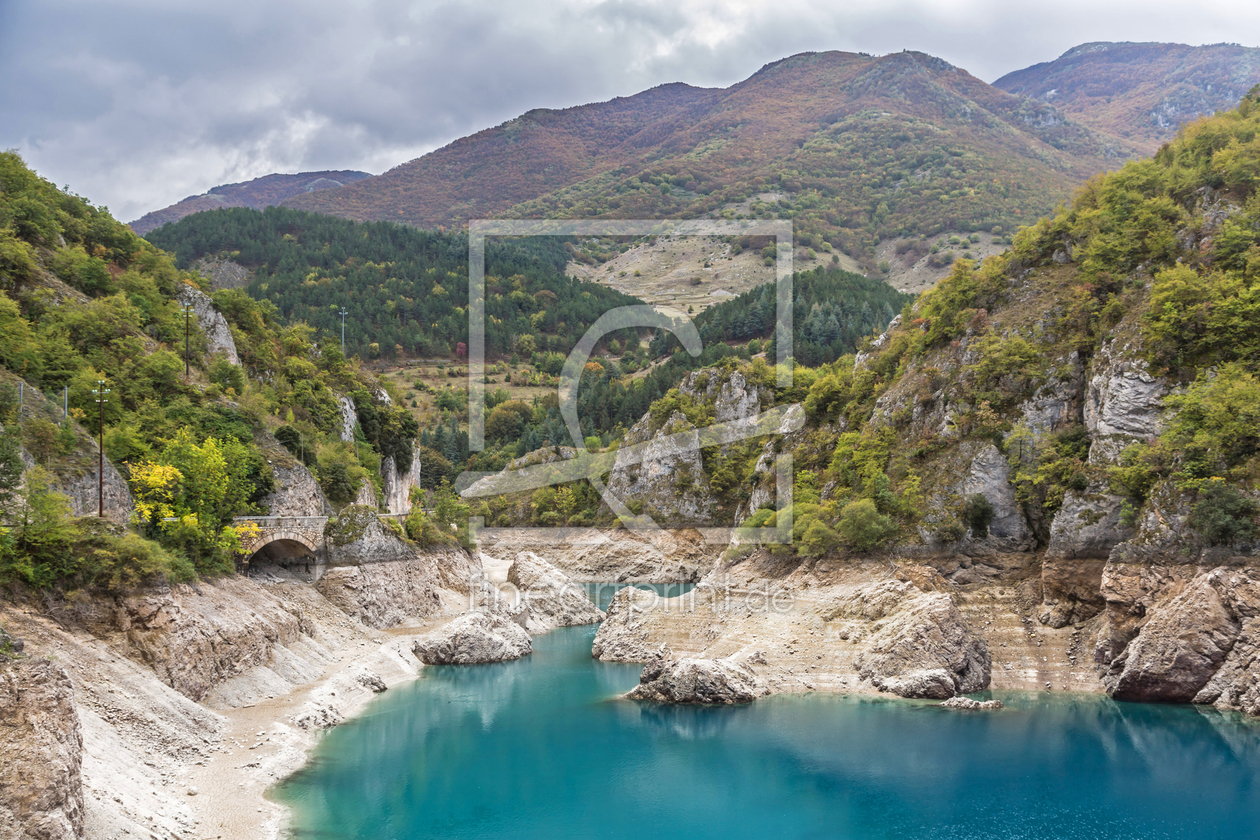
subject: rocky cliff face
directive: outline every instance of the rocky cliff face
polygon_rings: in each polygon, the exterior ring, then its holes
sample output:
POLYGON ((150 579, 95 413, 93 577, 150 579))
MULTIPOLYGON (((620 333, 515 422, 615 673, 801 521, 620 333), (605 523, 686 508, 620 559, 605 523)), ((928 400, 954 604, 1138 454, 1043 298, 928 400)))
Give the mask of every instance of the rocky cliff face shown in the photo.
POLYGON ((445 608, 460 610, 468 608, 470 590, 474 589, 482 574, 477 559, 466 551, 455 546, 421 549, 405 541, 378 517, 374 508, 350 505, 326 525, 325 534, 328 567, 316 584, 319 591, 341 610, 371 627, 382 628, 430 616, 445 608))
POLYGON ((414 556, 414 549, 380 519, 374 506, 358 505, 349 505, 327 523, 324 534, 327 545, 328 560, 329 566, 353 566, 385 562, 407 560, 414 556))
POLYGON ((254 437, 267 458, 272 470, 275 490, 262 501, 270 516, 327 516, 332 514, 332 507, 325 496, 318 482, 302 462, 293 457, 272 435, 259 430, 254 437))
POLYGON ((357 411, 353 399, 347 396, 340 396, 338 400, 341 424, 339 434, 342 442, 352 442, 354 438, 354 429, 357 422, 357 411))
POLYGON ((1260 695, 1255 676, 1260 665, 1256 618, 1260 611, 1260 564, 1253 545, 1209 546, 1189 526, 1189 498, 1167 486, 1152 496, 1134 537, 1114 547, 1102 571, 1100 589, 1105 606, 1093 654, 1110 693, 1128 699, 1201 703, 1260 714, 1260 695))
POLYGON ((75 840, 84 836, 84 806, 82 781, 83 739, 70 678, 62 667, 46 659, 9 660, 0 652, 0 732, 0 765, 3 769, 3 779, 0 783, 0 836, 17 840, 75 840))
MULTIPOLYGON (((33 658, 11 662, 0 655, 0 815, 0 837, 45 840, 52 838, 194 837, 226 823, 235 836, 274 836, 276 812, 261 799, 261 790, 302 764, 302 732, 337 723, 389 683, 414 676, 417 666, 406 637, 381 635, 334 602, 361 603, 353 590, 342 599, 333 580, 322 589, 267 573, 251 578, 236 576, 112 598, 80 598, 53 622, 36 603, 0 599, 0 622, 33 658), (258 714, 271 721, 261 737, 258 714), (56 654, 56 664, 34 658, 56 654)), ((453 616, 468 609, 468 595, 440 588, 466 579, 475 560, 457 552, 370 567, 371 571, 408 574, 407 563, 424 569, 412 575, 439 589, 435 597, 386 582, 375 592, 380 612, 363 614, 383 626, 388 609, 403 624, 418 621, 435 599, 453 616)), ((0 640, 4 652, 14 649, 9 635, 0 640)))
POLYGON ((941 576, 927 569, 913 580, 889 579, 875 567, 818 569, 790 563, 786 568, 767 558, 719 568, 688 594, 665 600, 648 591, 626 588, 616 594, 593 644, 593 655, 604 660, 639 661, 693 657, 712 661, 736 655, 773 691, 830 690, 853 691, 885 691, 908 697, 947 697, 988 688, 992 669, 987 644, 940 586, 947 586, 941 576))
POLYGON ((231 260, 214 258, 207 256, 196 261, 193 265, 193 269, 209 280, 213 289, 230 289, 243 288, 251 282, 250 272, 243 266, 231 260))
MULTIPOLYGON (((648 413, 626 434, 609 479, 609 490, 622 499, 633 500, 641 505, 643 512, 671 525, 693 524, 710 526, 735 524, 728 519, 724 522, 714 521, 720 502, 711 488, 700 451, 698 430, 681 411, 674 411, 658 425, 648 413), (633 463, 626 449, 640 444, 644 449, 641 460, 633 463)), ((691 373, 676 387, 680 394, 710 407, 715 425, 754 418, 773 395, 748 382, 743 373, 705 370, 691 373)), ((718 454, 726 456, 729 446, 720 446, 718 454)))
POLYGON ((416 443, 410 468, 405 472, 399 471, 392 456, 382 458, 381 471, 383 482, 383 497, 380 501, 387 512, 394 514, 406 514, 410 509, 410 495, 412 487, 420 487, 421 462, 416 452, 420 446, 416 443))
POLYGON ((330 568, 315 585, 318 591, 340 610, 375 628, 385 628, 429 617, 441 611, 466 609, 469 603, 468 590, 480 573, 476 560, 461 548, 421 550, 412 549, 395 559, 330 568))
POLYGON ((207 351, 209 355, 222 354, 231 364, 239 366, 241 364, 230 329, 226 320, 208 296, 191 286, 183 285, 177 292, 177 298, 182 304, 190 305, 207 342, 207 351))
MULTIPOLYGON (((99 509, 99 497, 101 488, 96 469, 89 472, 68 471, 55 475, 54 489, 66 495, 70 502, 71 514, 75 516, 96 516, 99 509)), ((126 480, 107 458, 105 464, 103 490, 105 518, 118 524, 129 524, 134 512, 134 503, 126 480)))
MULTIPOLYGON (((1260 614, 1260 585, 1247 570, 1216 568, 1196 575, 1182 585, 1179 593, 1163 599, 1152 609, 1134 639, 1109 664, 1104 679, 1112 696, 1122 699, 1174 702, 1220 703, 1255 713, 1260 709, 1260 686, 1255 681, 1260 626, 1254 621, 1260 614)), ((1116 577, 1108 577, 1110 594, 1118 594, 1116 577)))
POLYGON ((716 508, 716 501, 705 486, 697 429, 680 411, 676 411, 658 428, 654 428, 649 415, 636 423, 627 434, 608 484, 609 490, 621 499, 638 501, 647 515, 659 517, 668 524, 703 523, 708 521, 716 508), (646 444, 641 463, 631 463, 623 450, 637 444, 646 444))

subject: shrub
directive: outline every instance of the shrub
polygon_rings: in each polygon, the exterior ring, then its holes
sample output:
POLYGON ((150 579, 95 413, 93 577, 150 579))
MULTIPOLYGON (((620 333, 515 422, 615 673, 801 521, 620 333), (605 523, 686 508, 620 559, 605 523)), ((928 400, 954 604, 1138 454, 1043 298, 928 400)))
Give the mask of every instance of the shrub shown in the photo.
POLYGON ((24 425, 24 440, 26 448, 37 461, 42 464, 48 464, 56 455, 60 454, 60 444, 58 440, 58 429, 56 425, 46 418, 37 418, 27 421, 24 425))
POLYGON ((238 394, 243 393, 246 382, 245 375, 241 367, 234 365, 222 356, 217 356, 210 366, 209 376, 210 380, 224 389, 231 388, 238 394))
POLYGON ((798 552, 806 556, 816 557, 824 555, 838 548, 842 542, 840 534, 821 519, 813 519, 809 524, 798 546, 798 552))
POLYGON ((837 527, 839 539, 846 545, 858 551, 868 551, 891 538, 896 533, 897 527, 891 518, 879 513, 874 502, 869 499, 860 499, 846 504, 837 527))
POLYGON ((404 529, 409 538, 422 546, 429 546, 453 541, 452 537, 446 535, 441 532, 418 505, 411 509, 404 522, 404 529))
POLYGON ((320 467, 320 484, 326 496, 334 502, 343 504, 352 501, 357 495, 359 486, 352 478, 346 464, 338 461, 329 463, 320 467))
POLYGON ((934 534, 937 540, 943 543, 952 543, 962 539, 966 534, 966 530, 961 522, 951 521, 947 521, 935 530, 934 534))
POLYGON ((969 497, 964 504, 962 512, 962 520, 970 529, 973 535, 978 539, 982 539, 988 536, 990 523, 994 515, 994 509, 992 503, 982 494, 977 493, 969 497))
POLYGON ((196 575, 193 565, 185 558, 171 553, 157 543, 130 532, 118 535, 101 528, 99 519, 81 519, 80 530, 86 533, 74 545, 73 553, 82 558, 74 584, 116 592, 161 581, 184 582, 194 579, 196 575))
POLYGON ((1220 480, 1212 480, 1205 484, 1192 510, 1190 523, 1211 545, 1225 545, 1252 538, 1257 534, 1256 517, 1260 509, 1254 501, 1246 497, 1235 487, 1220 480))
POLYGON ((280 442, 291 454, 298 455, 301 448, 301 435, 299 431, 292 426, 285 424, 277 428, 274 435, 279 443, 280 442))

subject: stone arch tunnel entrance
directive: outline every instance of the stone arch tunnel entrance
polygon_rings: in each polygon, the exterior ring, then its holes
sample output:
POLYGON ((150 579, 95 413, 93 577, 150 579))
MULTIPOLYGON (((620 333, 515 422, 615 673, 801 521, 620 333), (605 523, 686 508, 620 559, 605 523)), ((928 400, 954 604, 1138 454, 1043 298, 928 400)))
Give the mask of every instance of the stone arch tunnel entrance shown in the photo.
POLYGON ((259 527, 257 534, 251 542, 243 547, 239 570, 249 575, 272 574, 283 577, 296 577, 312 581, 318 577, 324 562, 324 548, 321 529, 326 519, 309 517, 293 518, 261 517, 248 520, 259 527))

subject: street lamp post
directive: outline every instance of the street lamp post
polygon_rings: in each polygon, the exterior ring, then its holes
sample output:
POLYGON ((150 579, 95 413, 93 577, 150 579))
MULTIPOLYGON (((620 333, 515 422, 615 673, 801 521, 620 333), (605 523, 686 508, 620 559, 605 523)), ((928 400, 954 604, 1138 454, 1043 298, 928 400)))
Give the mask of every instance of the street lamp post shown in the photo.
POLYGON ((341 319, 341 350, 344 358, 345 352, 344 342, 345 324, 345 318, 348 313, 344 307, 340 307, 339 312, 341 319))
POLYGON ((98 472, 98 518, 104 518, 103 509, 103 469, 104 465, 103 442, 103 411, 104 405, 107 401, 106 395, 110 394, 110 390, 104 387, 106 380, 98 380, 98 388, 91 391, 96 396, 95 401, 98 405, 98 453, 99 457, 98 472))
POLYGON ((192 307, 192 303, 180 303, 185 317, 185 351, 186 379, 190 374, 189 333, 190 335, 190 314, 192 307))

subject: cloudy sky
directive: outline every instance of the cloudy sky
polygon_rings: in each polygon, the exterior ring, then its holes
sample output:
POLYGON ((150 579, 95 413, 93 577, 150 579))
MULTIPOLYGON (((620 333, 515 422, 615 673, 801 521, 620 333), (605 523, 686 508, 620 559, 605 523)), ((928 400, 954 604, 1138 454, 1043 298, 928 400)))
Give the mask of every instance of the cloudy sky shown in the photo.
POLYGON ((16 148, 38 172, 128 220, 214 186, 276 172, 352 168, 378 173, 458 138, 538 107, 557 108, 631 94, 665 81, 724 87, 749 76, 766 63, 802 51, 837 49, 881 54, 909 48, 937 55, 987 81, 1031 64, 1052 59, 1079 43, 1102 40, 1171 41, 1194 44, 1236 41, 1260 47, 1260 3, 1217 0, 1197 9, 1179 0, 1060 0, 1032 3, 1017 0, 536 0, 440 2, 436 0, 222 0, 0 0, 0 148, 16 148))

